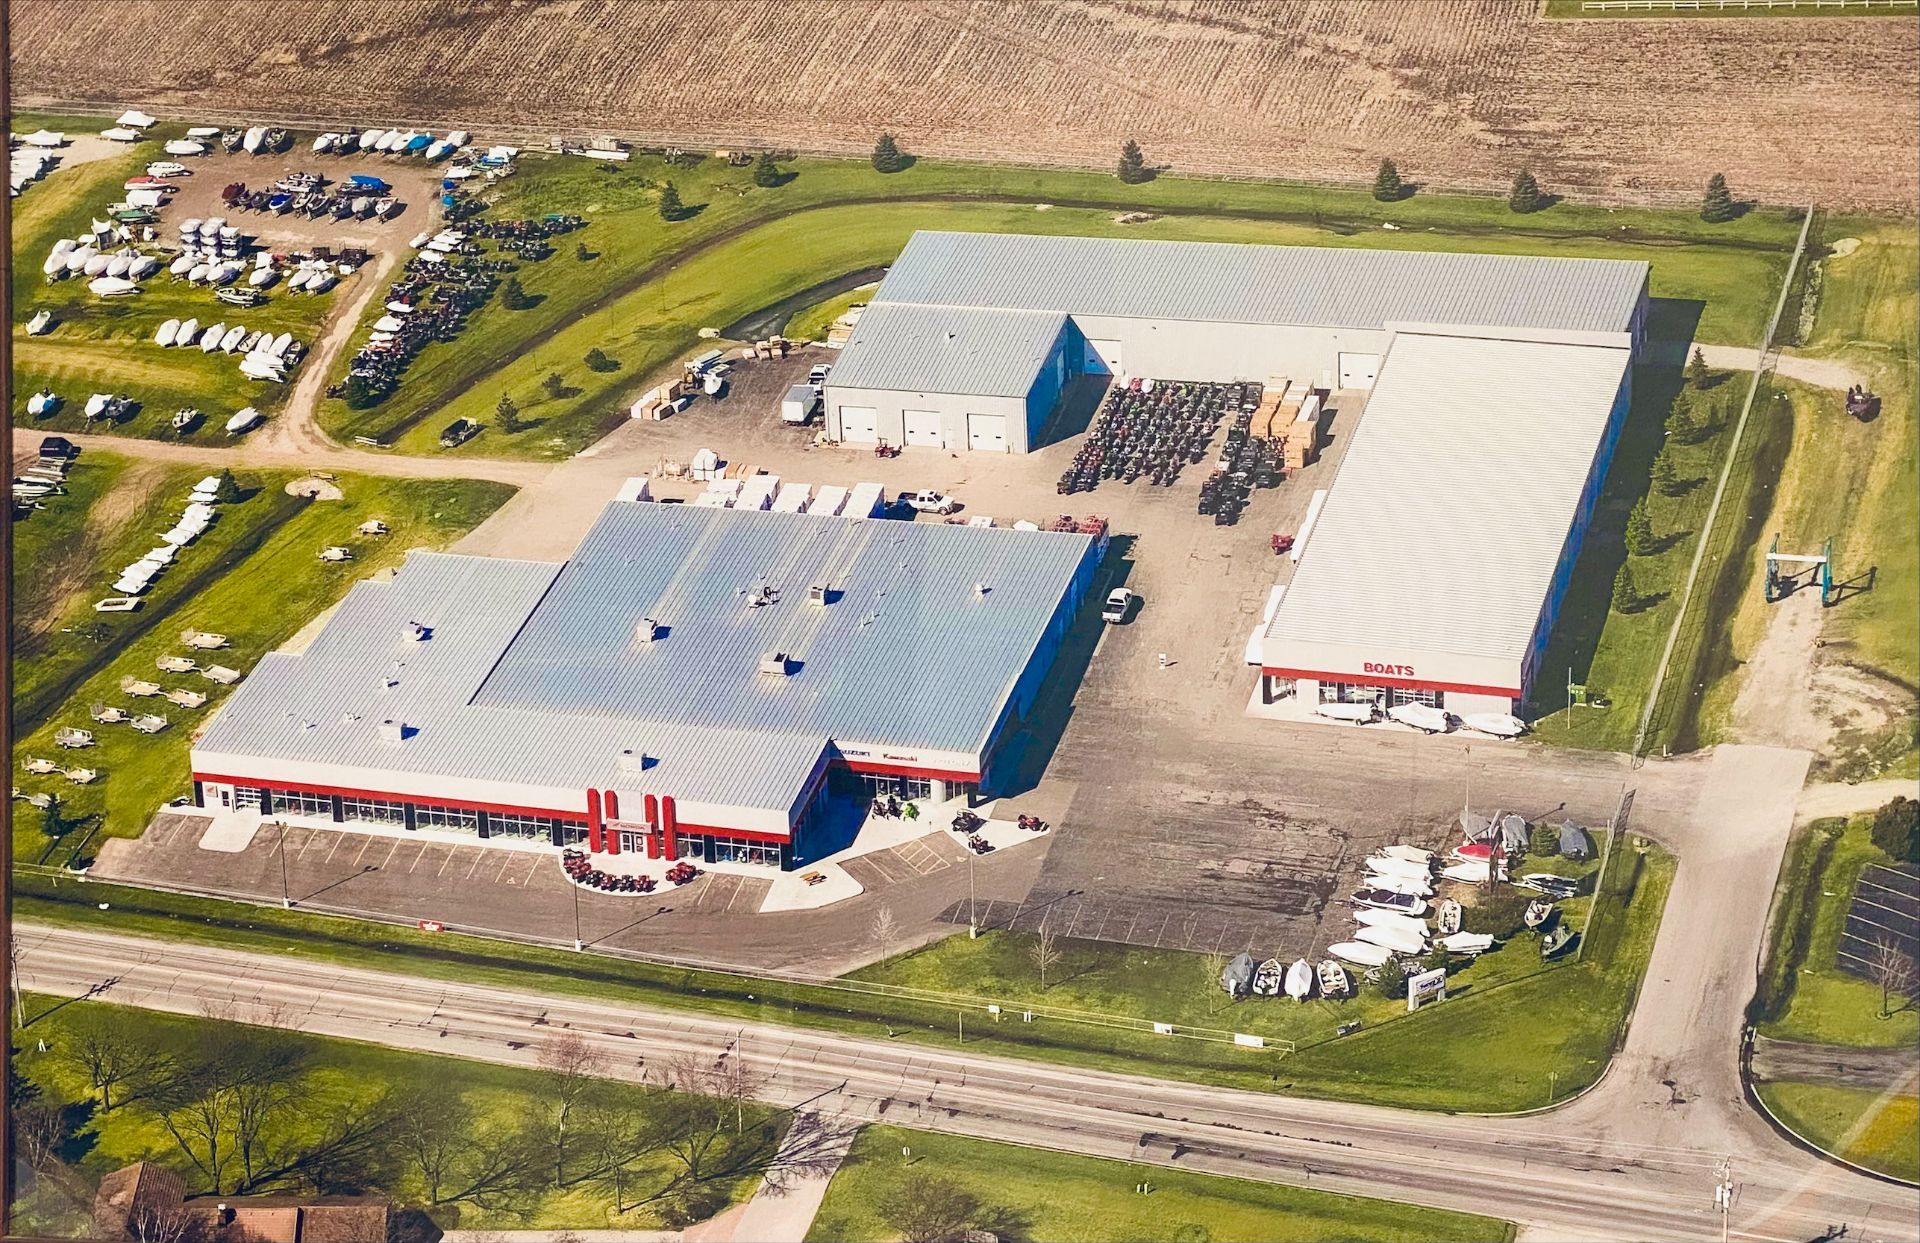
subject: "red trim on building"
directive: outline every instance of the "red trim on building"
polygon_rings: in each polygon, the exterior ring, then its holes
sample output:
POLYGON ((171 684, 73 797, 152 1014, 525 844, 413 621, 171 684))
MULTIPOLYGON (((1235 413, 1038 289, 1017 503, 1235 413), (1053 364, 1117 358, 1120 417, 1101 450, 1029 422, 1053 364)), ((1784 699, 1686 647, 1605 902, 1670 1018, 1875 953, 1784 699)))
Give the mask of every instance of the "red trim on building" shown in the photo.
POLYGON ((842 759, 834 763, 855 772, 883 775, 926 778, 956 782, 978 782, 981 774, 901 765, 842 759))
POLYGON ((587 789, 586 796, 588 815, 588 832, 590 849, 597 852, 605 850, 606 838, 600 792, 594 789, 587 789))
POLYGON ((559 810, 430 797, 389 791, 376 791, 262 778, 193 773, 192 780, 204 783, 250 786, 315 794, 405 802, 430 806, 555 818, 578 823, 585 823, 589 817, 577 810, 559 810))
POLYGON ((1518 689, 1390 677, 1373 674, 1340 673, 1267 667, 1263 667, 1263 675, 1415 690, 1428 690, 1494 696, 1512 699, 1521 697, 1522 692, 1518 689))
POLYGON ((675 799, 671 796, 662 796, 661 800, 662 832, 664 858, 670 862, 678 860, 677 808, 675 799))

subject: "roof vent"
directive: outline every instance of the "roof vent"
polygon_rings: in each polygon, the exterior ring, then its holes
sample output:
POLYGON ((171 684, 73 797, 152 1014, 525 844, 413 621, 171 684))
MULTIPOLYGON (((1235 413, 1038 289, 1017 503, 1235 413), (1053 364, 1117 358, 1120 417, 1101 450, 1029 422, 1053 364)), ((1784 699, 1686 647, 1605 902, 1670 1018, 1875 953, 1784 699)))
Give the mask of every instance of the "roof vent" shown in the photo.
POLYGON ((390 672, 382 676, 381 689, 383 691, 390 690, 398 686, 400 681, 396 673, 390 672))
POLYGON ((636 624, 635 633, 635 642, 639 644, 650 644, 660 637, 661 627, 652 617, 644 617, 636 624))
POLYGON ((623 748, 618 752, 616 760, 619 771, 624 774, 635 775, 642 773, 655 762, 654 758, 641 751, 630 748, 623 748))
POLYGON ((778 598, 778 592, 776 588, 766 584, 760 586, 747 592, 749 606, 755 608, 767 606, 777 602, 778 598))
POLYGON ((976 598, 985 598, 991 589, 985 582, 976 582, 973 587, 973 593, 976 598))
POLYGON ((407 641, 416 643, 423 642, 430 638, 432 634, 431 628, 416 622, 409 622, 406 627, 405 634, 407 641))
POLYGON ((788 676, 790 672, 790 663, 786 653, 779 651, 767 651, 760 656, 758 667, 760 673, 783 677, 788 676))
POLYGON ((825 607, 830 601, 830 591, 825 583, 817 583, 809 586, 808 599, 810 604, 819 607, 825 607))
POLYGON ((396 719, 388 718, 381 721, 377 727, 378 736, 382 741, 392 745, 398 745, 412 732, 404 723, 396 719))

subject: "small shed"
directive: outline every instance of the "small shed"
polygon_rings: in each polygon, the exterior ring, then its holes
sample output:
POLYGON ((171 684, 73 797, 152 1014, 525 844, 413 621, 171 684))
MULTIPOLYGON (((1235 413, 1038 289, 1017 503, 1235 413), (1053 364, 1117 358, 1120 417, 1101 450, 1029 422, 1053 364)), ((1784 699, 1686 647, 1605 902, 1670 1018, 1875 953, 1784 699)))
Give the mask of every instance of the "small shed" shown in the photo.
POLYGON ((1559 852, 1564 857, 1577 860, 1586 859, 1592 855, 1592 842, 1585 828, 1573 820, 1565 820, 1559 827, 1559 852))

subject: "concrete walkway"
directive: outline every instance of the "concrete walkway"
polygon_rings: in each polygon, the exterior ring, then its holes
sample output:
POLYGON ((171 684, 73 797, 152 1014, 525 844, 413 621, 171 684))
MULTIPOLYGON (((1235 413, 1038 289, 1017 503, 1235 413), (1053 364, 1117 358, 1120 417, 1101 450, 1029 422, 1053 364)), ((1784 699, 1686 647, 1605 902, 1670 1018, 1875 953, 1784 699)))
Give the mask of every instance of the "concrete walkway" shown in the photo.
MULTIPOLYGON (((847 1126, 827 1151, 830 1159, 781 1184, 764 1181, 737 1220, 730 1239, 736 1243, 803 1243, 833 1178, 850 1147, 856 1130, 847 1126)), ((790 1129, 786 1143, 795 1143, 795 1136, 811 1132, 815 1117, 801 1114, 790 1129)), ((722 1243, 716 1237, 711 1243, 722 1243)))
POLYGON ((1803 820, 1830 816, 1847 815, 1876 809, 1898 796, 1920 799, 1920 780, 1889 778, 1855 784, 1833 783, 1810 785, 1802 790, 1796 805, 1796 817, 1803 820))

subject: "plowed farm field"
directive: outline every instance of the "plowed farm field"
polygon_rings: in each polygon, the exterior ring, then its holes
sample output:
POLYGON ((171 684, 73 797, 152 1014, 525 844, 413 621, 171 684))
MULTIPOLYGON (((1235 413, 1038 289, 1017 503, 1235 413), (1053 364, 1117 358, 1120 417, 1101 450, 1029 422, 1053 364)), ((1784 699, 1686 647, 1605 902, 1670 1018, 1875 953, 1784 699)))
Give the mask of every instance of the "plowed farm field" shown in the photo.
POLYGON ((1912 22, 1882 19, 1545 21, 1535 0, 1173 0, 786 0, 544 0, 13 0, 12 65, 16 105, 144 106, 165 116, 462 127, 491 138, 615 134, 639 140, 859 153, 888 129, 913 153, 1011 162, 1107 166, 1129 136, 1156 162, 1187 173, 1363 180, 1386 155, 1416 184, 1497 190, 1525 163, 1550 190, 1595 202, 1673 203, 1697 195, 1709 172, 1724 171, 1739 194, 1772 202, 1911 212, 1919 56, 1912 22))

